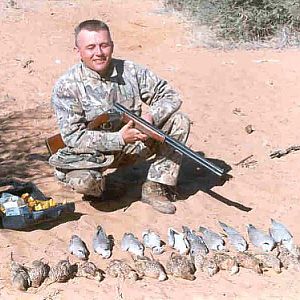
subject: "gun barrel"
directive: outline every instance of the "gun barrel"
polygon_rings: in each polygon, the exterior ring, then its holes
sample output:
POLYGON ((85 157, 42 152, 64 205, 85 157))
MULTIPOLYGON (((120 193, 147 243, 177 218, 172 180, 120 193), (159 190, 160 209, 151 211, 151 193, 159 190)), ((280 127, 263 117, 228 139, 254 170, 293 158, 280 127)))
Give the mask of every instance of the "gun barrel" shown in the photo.
POLYGON ((205 167, 215 174, 221 177, 225 175, 226 174, 225 170, 217 166, 208 160, 198 154, 183 144, 179 142, 168 136, 165 137, 165 142, 176 149, 179 152, 187 156, 199 164, 205 167))
MULTIPOLYGON (((114 103, 115 108, 126 115, 127 115, 134 121, 138 124, 142 124, 144 128, 149 128, 155 135, 160 137, 158 140, 163 143, 164 142, 172 147, 180 153, 190 158, 199 164, 205 167, 212 172, 217 175, 221 177, 226 174, 225 170, 217 166, 203 157, 198 154, 183 144, 170 137, 161 131, 145 120, 135 115, 122 105, 118 103, 114 103)), ((149 131, 148 129, 145 133, 147 134, 149 131)))

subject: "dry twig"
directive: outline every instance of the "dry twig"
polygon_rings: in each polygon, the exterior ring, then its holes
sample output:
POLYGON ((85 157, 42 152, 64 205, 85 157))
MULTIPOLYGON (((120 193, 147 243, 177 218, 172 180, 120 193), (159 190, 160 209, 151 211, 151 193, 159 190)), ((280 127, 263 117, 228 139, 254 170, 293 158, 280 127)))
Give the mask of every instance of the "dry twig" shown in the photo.
POLYGON ((284 150, 278 150, 271 152, 270 156, 271 158, 275 158, 275 157, 279 158, 290 153, 290 152, 294 152, 295 151, 300 150, 300 146, 298 145, 294 145, 292 146, 291 146, 284 150))

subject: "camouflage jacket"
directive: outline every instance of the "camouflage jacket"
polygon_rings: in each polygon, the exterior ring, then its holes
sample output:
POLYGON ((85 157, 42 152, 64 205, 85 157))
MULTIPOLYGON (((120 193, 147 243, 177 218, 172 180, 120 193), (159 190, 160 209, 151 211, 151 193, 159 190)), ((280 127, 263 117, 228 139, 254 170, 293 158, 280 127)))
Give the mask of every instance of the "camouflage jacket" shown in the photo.
POLYGON ((86 126, 88 121, 112 108, 113 101, 117 101, 138 115, 142 114, 142 102, 149 106, 149 111, 152 115, 154 120, 154 125, 159 127, 181 106, 181 101, 178 95, 170 86, 166 81, 159 78, 151 71, 132 62, 118 59, 113 59, 107 77, 103 78, 96 72, 86 67, 82 62, 74 66, 56 82, 52 95, 52 103, 63 140, 68 147, 83 149, 87 151, 91 151, 95 150, 103 152, 120 151, 124 145, 123 139, 118 131, 96 130, 87 130, 86 126), (110 95, 113 89, 118 99, 111 99, 110 95))

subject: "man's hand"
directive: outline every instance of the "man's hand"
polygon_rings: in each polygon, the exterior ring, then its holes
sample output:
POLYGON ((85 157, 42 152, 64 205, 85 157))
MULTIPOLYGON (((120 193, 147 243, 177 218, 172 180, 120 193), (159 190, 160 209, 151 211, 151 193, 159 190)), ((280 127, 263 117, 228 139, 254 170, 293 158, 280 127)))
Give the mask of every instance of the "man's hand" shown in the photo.
POLYGON ((146 134, 144 134, 137 129, 134 128, 134 123, 133 121, 129 121, 128 123, 121 128, 120 132, 125 143, 126 144, 131 144, 136 142, 137 141, 146 141, 148 137, 146 134))

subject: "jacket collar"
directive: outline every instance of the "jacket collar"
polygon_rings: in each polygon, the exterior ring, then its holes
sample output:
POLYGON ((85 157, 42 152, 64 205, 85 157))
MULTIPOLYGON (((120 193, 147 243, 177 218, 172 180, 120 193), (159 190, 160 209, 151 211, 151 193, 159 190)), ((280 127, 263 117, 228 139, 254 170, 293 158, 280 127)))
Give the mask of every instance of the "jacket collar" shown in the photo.
POLYGON ((116 66, 116 60, 114 59, 112 59, 109 69, 106 75, 106 76, 103 77, 95 71, 89 68, 81 61, 81 67, 83 75, 86 78, 91 78, 103 81, 116 81, 118 76, 118 74, 116 66))

